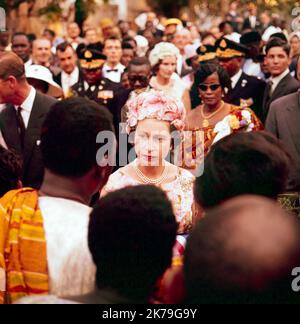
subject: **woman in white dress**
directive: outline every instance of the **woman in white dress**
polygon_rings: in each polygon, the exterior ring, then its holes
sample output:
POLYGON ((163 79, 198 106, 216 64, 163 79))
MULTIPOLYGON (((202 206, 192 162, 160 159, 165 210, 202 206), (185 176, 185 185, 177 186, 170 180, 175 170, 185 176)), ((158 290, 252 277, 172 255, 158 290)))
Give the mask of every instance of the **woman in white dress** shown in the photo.
POLYGON ((151 52, 149 58, 152 68, 153 74, 154 74, 150 81, 150 85, 153 89, 161 91, 165 94, 174 97, 174 98, 183 102, 185 109, 187 113, 191 110, 191 101, 188 88, 186 84, 180 78, 176 72, 177 62, 180 57, 180 53, 176 46, 170 43, 162 42, 157 44, 151 52))

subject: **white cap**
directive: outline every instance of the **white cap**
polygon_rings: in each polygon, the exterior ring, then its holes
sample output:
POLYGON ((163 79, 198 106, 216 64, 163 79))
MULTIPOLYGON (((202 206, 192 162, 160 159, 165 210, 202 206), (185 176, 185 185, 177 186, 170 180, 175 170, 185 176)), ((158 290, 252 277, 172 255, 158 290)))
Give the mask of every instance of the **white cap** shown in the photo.
POLYGON ((53 80, 53 78, 52 74, 49 69, 43 66, 39 65, 32 65, 27 68, 26 69, 26 73, 25 71, 26 78, 30 78, 40 80, 45 82, 49 84, 49 89, 47 93, 47 95, 57 98, 63 96, 63 91, 61 87, 53 80))

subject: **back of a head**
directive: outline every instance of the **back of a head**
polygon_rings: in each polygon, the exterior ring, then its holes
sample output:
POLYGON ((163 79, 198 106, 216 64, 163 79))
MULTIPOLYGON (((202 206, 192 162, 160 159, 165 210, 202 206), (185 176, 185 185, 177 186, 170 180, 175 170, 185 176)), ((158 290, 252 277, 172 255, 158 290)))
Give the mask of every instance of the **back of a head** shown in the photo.
POLYGON ((195 190, 195 199, 204 209, 214 207, 229 199, 240 195, 249 194, 265 196, 274 199, 281 193, 285 191, 289 172, 290 157, 284 149, 280 141, 267 132, 236 133, 221 140, 212 146, 211 150, 205 160, 205 167, 203 175, 196 179, 195 190))
POLYGON ((11 52, 5 52, 2 54, 0 54, 0 79, 6 80, 7 78, 11 76, 15 77, 18 81, 25 80, 25 69, 24 64, 21 58, 18 57, 15 53, 11 52))
POLYGON ((18 155, 11 151, 7 150, 0 145, 0 198, 9 191, 12 190, 17 189, 22 175, 22 159, 18 155))
POLYGON ((91 214, 89 228, 89 247, 97 268, 97 288, 112 288, 125 297, 141 302, 145 302, 151 293, 155 283, 165 270, 170 266, 172 257, 172 248, 175 242, 177 225, 171 205, 164 192, 153 186, 137 186, 123 189, 109 194, 101 199, 95 207, 91 214))
POLYGON ((297 295, 292 291, 291 284, 293 279, 291 275, 293 269, 300 265, 300 226, 299 219, 283 211, 277 203, 262 197, 250 196, 243 196, 234 199, 209 212, 205 218, 197 224, 188 240, 185 257, 185 277, 187 289, 187 302, 192 303, 290 303, 297 302, 297 295))
POLYGON ((84 98, 70 98, 57 103, 52 107, 47 115, 42 127, 41 142, 41 149, 45 168, 58 175, 66 177, 79 177, 83 176, 97 164, 96 157, 98 151, 105 143, 97 143, 96 139, 100 132, 112 132, 112 137, 114 131, 112 123, 112 117, 109 111, 105 107, 101 106, 94 102, 84 98))

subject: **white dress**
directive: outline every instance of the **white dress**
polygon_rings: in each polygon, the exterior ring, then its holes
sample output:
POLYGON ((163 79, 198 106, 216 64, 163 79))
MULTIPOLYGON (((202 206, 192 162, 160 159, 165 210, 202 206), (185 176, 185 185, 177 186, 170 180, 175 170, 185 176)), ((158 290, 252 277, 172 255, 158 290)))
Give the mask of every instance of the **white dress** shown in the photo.
POLYGON ((188 88, 186 84, 180 79, 178 75, 174 74, 171 79, 169 84, 165 86, 158 84, 157 80, 155 76, 151 78, 150 83, 150 85, 153 89, 161 91, 170 96, 178 100, 182 101, 182 98, 184 93, 188 88))

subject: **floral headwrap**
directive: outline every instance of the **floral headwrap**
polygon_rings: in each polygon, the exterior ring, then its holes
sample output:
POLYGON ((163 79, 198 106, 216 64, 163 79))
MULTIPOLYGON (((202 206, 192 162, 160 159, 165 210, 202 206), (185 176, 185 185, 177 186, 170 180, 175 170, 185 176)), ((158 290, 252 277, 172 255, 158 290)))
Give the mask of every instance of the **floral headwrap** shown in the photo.
POLYGON ((177 100, 172 97, 166 95, 162 92, 154 90, 148 92, 144 92, 140 94, 136 97, 129 101, 128 105, 127 122, 127 133, 130 133, 131 129, 136 127, 137 123, 142 120, 150 118, 168 122, 172 125, 179 131, 183 131, 185 126, 184 121, 186 112, 184 106, 181 102, 177 100))

